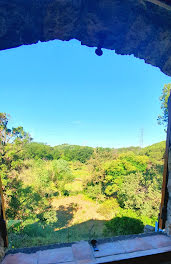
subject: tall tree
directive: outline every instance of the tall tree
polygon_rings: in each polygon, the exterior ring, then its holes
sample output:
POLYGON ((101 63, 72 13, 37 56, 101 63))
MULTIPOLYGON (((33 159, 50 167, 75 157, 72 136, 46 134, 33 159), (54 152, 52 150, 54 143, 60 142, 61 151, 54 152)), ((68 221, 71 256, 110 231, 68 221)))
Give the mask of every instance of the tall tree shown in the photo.
POLYGON ((30 135, 23 130, 23 127, 20 126, 16 128, 9 128, 8 126, 9 116, 5 113, 0 113, 0 175, 2 180, 4 191, 5 199, 7 207, 7 214, 8 214, 15 218, 16 213, 19 209, 19 199, 17 194, 21 189, 22 183, 17 177, 22 165, 22 156, 23 146, 31 140, 30 135))
POLYGON ((171 83, 167 84, 165 84, 162 90, 162 95, 160 96, 161 106, 161 113, 162 111, 161 115, 159 115, 157 120, 159 125, 164 125, 165 127, 167 126, 168 118, 168 99, 170 94, 171 88, 171 83))

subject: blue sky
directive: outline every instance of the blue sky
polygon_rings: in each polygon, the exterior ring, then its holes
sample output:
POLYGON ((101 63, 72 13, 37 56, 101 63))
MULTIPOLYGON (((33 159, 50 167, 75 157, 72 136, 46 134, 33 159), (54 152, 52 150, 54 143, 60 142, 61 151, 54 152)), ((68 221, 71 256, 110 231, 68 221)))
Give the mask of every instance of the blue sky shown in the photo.
POLYGON ((94 146, 112 147, 135 146, 140 145, 140 137, 141 131, 143 128, 143 142, 144 146, 149 145, 164 140, 166 136, 163 127, 157 124, 157 117, 160 112, 160 106, 159 97, 165 83, 171 82, 171 78, 163 74, 159 69, 147 64, 142 60, 137 59, 132 56, 126 56, 116 55, 114 51, 105 50, 102 57, 95 56, 95 49, 82 46, 76 39, 68 42, 54 41, 29 46, 25 46, 0 52, 0 86, 1 104, 0 111, 8 113, 11 115, 10 126, 16 126, 21 125, 31 134, 35 141, 42 142, 52 145, 56 145, 64 143, 94 146))

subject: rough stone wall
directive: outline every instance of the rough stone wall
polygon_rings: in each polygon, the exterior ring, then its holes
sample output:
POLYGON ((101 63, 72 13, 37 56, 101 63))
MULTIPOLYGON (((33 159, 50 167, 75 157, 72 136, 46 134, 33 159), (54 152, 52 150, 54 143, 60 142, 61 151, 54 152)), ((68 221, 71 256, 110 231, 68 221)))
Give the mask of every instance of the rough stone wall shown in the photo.
POLYGON ((156 1, 148 0, 9 0, 0 0, 0 50, 16 47, 25 44, 32 44, 41 41, 47 41, 55 39, 66 40, 76 39, 80 41, 82 45, 86 45, 90 47, 99 47, 114 50, 117 54, 133 55, 138 58, 144 59, 146 63, 159 67, 164 73, 171 76, 171 4, 166 0, 167 5, 160 5, 151 2, 161 3, 163 0, 156 1))
MULTIPOLYGON (((171 235, 171 144, 169 150, 168 165, 168 182, 167 186, 169 195, 167 207, 167 216, 166 227, 166 231, 168 235, 171 235)), ((171 143, 171 140, 170 141, 171 143)))
POLYGON ((168 160, 167 173, 168 177, 166 178, 167 184, 167 190, 166 194, 167 210, 166 221, 165 228, 168 235, 171 235, 171 93, 168 100, 168 120, 167 133, 166 150, 167 153, 166 154, 168 153, 168 160))
MULTIPOLYGON (((4 239, 3 241, 1 230, 0 231, 0 262, 1 260, 4 256, 5 252, 4 243, 4 239)), ((0 195, 0 207, 1 209, 2 204, 1 197, 0 195)), ((1 213, 3 211, 0 210, 0 220, 2 216, 1 213)))
POLYGON ((0 235, 0 262, 2 260, 5 254, 4 243, 2 238, 0 235))

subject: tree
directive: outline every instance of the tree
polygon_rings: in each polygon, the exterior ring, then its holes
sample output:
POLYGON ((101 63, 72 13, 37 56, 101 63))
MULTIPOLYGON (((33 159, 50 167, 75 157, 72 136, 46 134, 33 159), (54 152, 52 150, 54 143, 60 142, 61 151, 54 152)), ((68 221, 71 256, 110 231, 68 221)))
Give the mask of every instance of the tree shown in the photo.
POLYGON ((60 195, 60 196, 66 193, 65 185, 72 182, 73 181, 73 177, 72 172, 70 169, 69 164, 66 160, 61 159, 49 161, 39 159, 37 160, 29 160, 31 161, 24 163, 27 164, 27 167, 21 171, 20 177, 26 185, 30 186, 43 197, 49 198, 55 196, 60 195))
POLYGON ((16 128, 13 128, 9 129, 8 127, 9 117, 10 116, 5 113, 0 113, 0 152, 2 161, 5 161, 6 157, 8 159, 8 163, 13 157, 15 161, 17 158, 18 153, 23 149, 23 145, 31 141, 31 139, 30 135, 23 130, 23 127, 20 126, 16 128))
POLYGON ((105 171, 103 167, 103 159, 101 155, 103 153, 99 153, 96 148, 96 150, 94 152, 92 157, 88 160, 86 165, 88 170, 88 174, 86 176, 83 181, 83 186, 85 194, 89 196, 91 198, 95 200, 103 200, 103 183, 105 175, 105 171))
POLYGON ((157 217, 158 213, 158 210, 160 202, 161 195, 161 191, 156 188, 156 184, 155 178, 150 179, 146 179, 145 175, 141 173, 134 173, 136 174, 131 174, 126 176, 123 181, 122 186, 119 190, 117 195, 119 203, 123 208, 133 210, 142 215, 145 215, 152 218, 153 217, 157 217))
POLYGON ((81 161, 79 162, 84 163, 88 160, 89 160, 93 153, 93 148, 85 146, 72 145, 65 144, 54 147, 55 152, 57 149, 61 154, 61 158, 64 159, 68 161, 81 161))
POLYGON ((167 84, 165 84, 162 90, 162 95, 160 97, 161 105, 160 109, 161 107, 162 114, 158 116, 157 120, 159 125, 164 125, 166 128, 168 121, 168 99, 170 94, 171 88, 171 83, 167 84))
MULTIPOLYGON (((42 143, 32 142, 28 144, 27 143, 24 149, 24 158, 29 159, 38 159, 53 160, 53 156, 54 152, 53 148, 48 145, 42 143)), ((57 153, 55 153, 55 158, 57 158, 57 153)), ((59 156, 58 157, 59 159, 59 156)))
POLYGON ((119 155, 116 159, 106 162, 104 165, 105 170, 106 174, 104 181, 103 180, 104 184, 105 194, 109 196, 117 195, 117 192, 122 188, 122 184, 125 177, 127 175, 132 174, 130 173, 144 172, 146 171, 148 162, 148 157, 141 155, 136 155, 132 152, 127 152, 119 155))
POLYGON ((56 160, 52 161, 52 170, 51 172, 52 176, 51 181, 55 184, 56 184, 59 194, 65 194, 65 185, 68 183, 72 182, 74 178, 73 177, 72 173, 69 167, 69 163, 66 161, 62 159, 58 159, 60 160, 56 160))
POLYGON ((18 174, 21 169, 22 161, 22 155, 23 147, 26 143, 30 141, 31 139, 30 135, 23 130, 23 127, 20 126, 16 128, 8 128, 9 116, 5 113, 0 113, 0 176, 2 180, 4 191, 5 199, 7 207, 7 215, 9 211, 9 214, 15 217, 17 213, 20 208, 20 203, 18 195, 17 195, 20 191, 22 187, 22 182, 18 178, 18 174))

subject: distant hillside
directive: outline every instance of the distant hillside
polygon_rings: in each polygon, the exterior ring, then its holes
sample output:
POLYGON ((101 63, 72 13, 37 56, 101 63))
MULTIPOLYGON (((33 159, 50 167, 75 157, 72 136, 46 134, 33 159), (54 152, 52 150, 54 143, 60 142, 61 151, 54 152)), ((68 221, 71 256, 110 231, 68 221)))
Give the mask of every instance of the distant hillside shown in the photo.
POLYGON ((160 161, 163 159, 163 155, 165 150, 165 141, 161 141, 163 142, 160 142, 144 148, 136 147, 133 146, 121 148, 106 148, 100 147, 94 148, 86 146, 72 145, 66 144, 58 145, 54 147, 41 143, 34 142, 30 143, 25 146, 25 151, 24 158, 27 159, 42 159, 49 160, 60 159, 60 158, 64 159, 68 161, 79 161, 82 163, 84 163, 92 157, 93 153, 97 152, 103 154, 107 155, 110 153, 120 154, 130 152, 132 152, 137 155, 145 155, 149 157, 152 161, 157 160, 155 161, 160 161))
POLYGON ((163 142, 156 143, 152 145, 146 147, 141 150, 141 154, 148 156, 151 161, 156 163, 159 162, 163 162, 164 153, 165 153, 166 142, 165 141, 161 141, 163 142))

